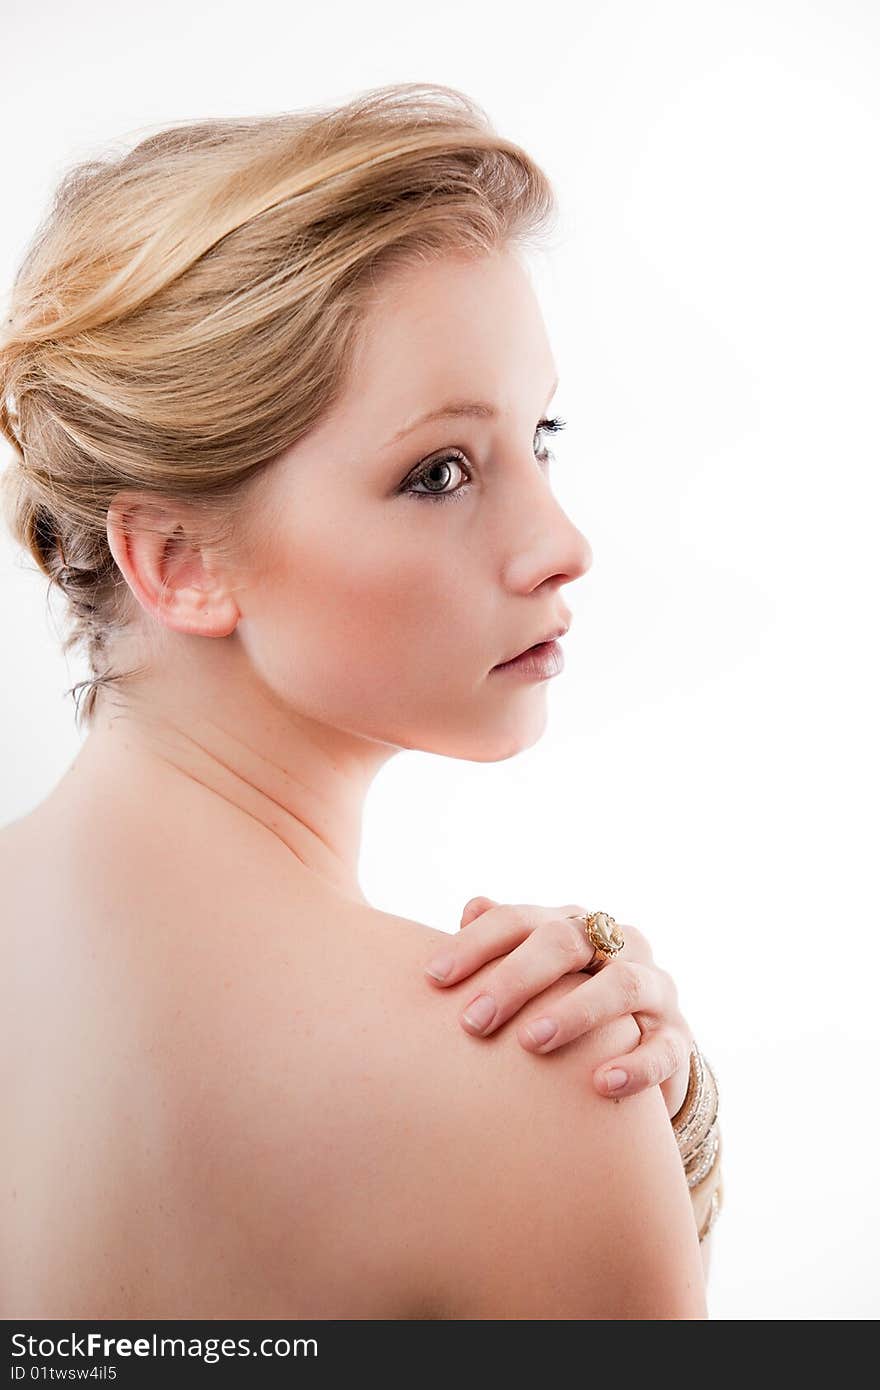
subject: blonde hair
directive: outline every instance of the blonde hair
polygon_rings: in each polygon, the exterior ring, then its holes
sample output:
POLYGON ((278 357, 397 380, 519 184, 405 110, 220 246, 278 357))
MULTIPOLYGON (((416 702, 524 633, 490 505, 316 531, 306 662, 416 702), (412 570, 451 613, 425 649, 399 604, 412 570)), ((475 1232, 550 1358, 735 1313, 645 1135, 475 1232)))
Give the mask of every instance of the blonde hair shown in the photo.
POLYGON ((261 116, 183 122, 151 134, 124 155, 84 161, 67 171, 15 277, 0 341, 0 430, 18 456, 0 481, 6 525, 65 599, 69 629, 62 648, 84 647, 93 677, 74 686, 77 722, 91 723, 100 689, 138 674, 110 670, 112 636, 131 624, 136 602, 109 549, 105 522, 114 493, 128 488, 192 507, 220 555, 240 548, 238 518, 253 481, 272 459, 307 433, 341 395, 377 276, 451 252, 487 254, 506 246, 540 247, 558 211, 547 176, 520 147, 495 134, 483 109, 461 92, 439 84, 405 83, 370 89, 344 105, 261 116))

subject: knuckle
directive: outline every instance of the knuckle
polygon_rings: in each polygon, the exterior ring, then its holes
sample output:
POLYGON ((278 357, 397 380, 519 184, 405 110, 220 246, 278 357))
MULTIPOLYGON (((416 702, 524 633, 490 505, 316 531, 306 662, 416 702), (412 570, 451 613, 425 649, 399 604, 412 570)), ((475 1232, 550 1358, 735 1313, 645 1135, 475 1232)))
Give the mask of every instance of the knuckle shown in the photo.
POLYGON ((627 924, 621 928, 625 932, 627 943, 637 947, 641 954, 647 945, 646 939, 641 931, 631 924, 627 924))
POLYGON ((674 1040, 667 1038, 657 1039, 653 1046, 646 1049, 646 1055, 644 1060, 646 1080, 652 1085, 657 1085, 674 1074, 677 1069, 676 1052, 676 1046, 674 1040))
POLYGON ((651 960, 651 948, 644 934, 637 928, 629 924, 620 924, 626 941, 626 948, 632 959, 641 960, 651 960))
POLYGON ((665 1070, 666 1065, 663 1053, 653 1052, 646 1060, 646 1079, 650 1085, 658 1085, 669 1073, 665 1070))
POLYGON ((472 898, 465 903, 461 916, 464 917, 472 913, 476 916, 481 916, 487 901, 482 897, 478 896, 472 898))
POLYGON ((505 994, 507 998, 520 1002, 533 997, 534 987, 530 978, 524 972, 517 972, 505 981, 505 994))
POLYGON ((668 1042, 667 1061, 670 1069, 668 1074, 672 1075, 688 1062, 689 1046, 686 1038, 682 1034, 676 1033, 670 1036, 668 1042))
POLYGON ((532 905, 517 903, 515 904, 506 904, 498 910, 500 914, 500 919, 505 926, 515 926, 527 929, 531 934, 541 923, 538 909, 532 905))
POLYGON ((591 954, 591 949, 582 926, 573 920, 567 919, 553 921, 550 928, 555 943, 565 956, 578 963, 585 962, 591 954))
POLYGON ((645 965, 655 967, 655 961, 651 943, 643 932, 637 928, 627 925, 624 929, 627 951, 631 959, 645 965))
POLYGON ((617 986, 627 1011, 632 1011, 638 1009, 642 1001, 642 979, 639 971, 632 962, 625 960, 611 963, 617 968, 617 986))
POLYGON ((670 999, 675 1003, 678 1001, 678 992, 676 982, 674 978, 670 972, 664 969, 660 969, 659 972, 662 983, 670 999))
POLYGON ((494 995, 500 1007, 505 1007, 511 1002, 518 1002, 530 997, 533 992, 530 986, 525 972, 509 962, 505 967, 496 970, 486 984, 486 990, 494 995))

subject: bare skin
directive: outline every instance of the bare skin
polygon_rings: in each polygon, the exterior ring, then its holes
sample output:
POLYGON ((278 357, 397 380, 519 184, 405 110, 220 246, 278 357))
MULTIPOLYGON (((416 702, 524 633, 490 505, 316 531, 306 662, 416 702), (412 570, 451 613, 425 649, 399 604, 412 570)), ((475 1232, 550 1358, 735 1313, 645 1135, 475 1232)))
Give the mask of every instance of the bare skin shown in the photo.
MULTIPOLYGON (((0 967, 0 1051, 6 1125, 0 1192, 0 1305, 6 1318, 460 1318, 704 1317, 693 1224, 665 1111, 658 1088, 620 1103, 598 1097, 588 1078, 599 1058, 637 1046, 639 1029, 629 1015, 543 1059, 524 1052, 513 1032, 575 983, 576 976, 555 982, 488 1040, 469 1036, 457 1018, 491 964, 427 1001, 420 970, 445 933, 339 898, 306 879, 284 848, 242 828, 228 803, 205 806, 198 788, 132 762, 127 765, 144 800, 108 807, 101 791, 70 773, 37 812, 0 832, 5 909, 0 967), (628 1208, 635 1181, 646 1202, 681 1239, 671 1258, 691 1282, 672 1302, 665 1267, 643 1282, 657 1291, 658 1309, 633 1287, 642 1273, 641 1220, 629 1231, 605 1191, 591 1188, 589 1173, 607 1171, 608 1129, 654 1100, 657 1113, 642 1134, 654 1190, 636 1173, 625 1189, 628 1208), (605 1271, 619 1230, 635 1251, 622 1310, 604 1303, 615 1287, 605 1271), (559 1247, 559 1222, 588 1215, 576 1255, 596 1274, 576 1284, 573 1254, 559 1247), (584 1121, 571 1146, 545 1156, 543 1137, 562 1133, 579 1116, 584 1121), (540 1238, 549 1243, 544 1276, 529 1284, 540 1238), (543 1207, 544 1185, 556 1196, 550 1215, 543 1207), (55 872, 44 874, 48 844, 55 872)), ((626 1128, 612 1152, 636 1148, 626 1128)))
POLYGON ((3 1154, 1 1306, 6 1317, 312 1317, 397 1318, 442 1316, 427 1260, 388 1247, 403 1225, 399 1186, 402 1170, 428 1190, 437 1183, 429 1154, 409 1151, 400 1129, 433 1088, 449 1086, 466 1050, 481 1047, 453 1022, 467 985, 429 1011, 419 983, 421 960, 444 933, 339 898, 307 880, 284 849, 240 827, 226 804, 206 807, 189 782, 175 789, 167 772, 131 766, 147 808, 162 804, 161 823, 132 805, 111 816, 73 772, 40 810, 0 832, 5 915, 0 983, 0 1043, 8 1129, 3 1154), (284 1192, 295 1202, 296 1241, 286 1242, 276 1226, 284 1192), (48 844, 57 868, 34 903, 48 844), (266 1124, 283 1109, 283 1128, 266 1124))
MULTIPOLYGON (((510 1076, 562 1076, 569 1062, 525 1055, 508 1028, 489 1041, 468 1037, 457 1018, 480 984, 481 971, 427 1003, 422 968, 445 934, 369 905, 357 877, 363 804, 375 773, 402 747, 480 761, 500 761, 534 744, 546 724, 546 683, 508 680, 491 669, 569 617, 560 590, 590 568, 590 545, 555 500, 534 432, 551 396, 556 373, 530 282, 509 254, 478 261, 446 260, 383 288, 350 388, 319 428, 271 466, 248 517, 259 542, 257 565, 230 569, 202 545, 191 516, 174 504, 139 528, 139 497, 121 493, 107 521, 112 551, 142 611, 118 653, 122 666, 147 661, 147 675, 102 706, 73 765, 37 810, 0 832, 5 913, 0 941, 0 1051, 6 1113, 15 1117, 2 1162, 0 1304, 4 1317, 457 1317, 498 1315, 493 1296, 514 1316, 542 1316, 539 1293, 517 1314, 517 1291, 482 1293, 487 1281, 459 1274, 448 1228, 425 1218, 432 1197, 450 1198, 449 1168, 481 1170, 481 1138, 452 1134, 452 1116, 472 1108, 475 1122, 510 1076), (400 494, 401 483, 456 447, 467 461, 449 466, 448 491, 472 479, 461 499, 447 504, 400 494), (437 420, 387 445, 412 415, 461 397, 495 403, 498 417, 437 420)), ((686 1309, 697 1250, 658 1092, 626 1102, 644 1119, 643 1142, 656 1143, 680 1226, 686 1309)), ((591 1042, 594 1063, 639 1041, 632 1018, 591 1042)), ((564 979, 522 1009, 516 1027, 543 1012, 564 979)), ((542 1079, 532 1105, 554 1089, 542 1079)))

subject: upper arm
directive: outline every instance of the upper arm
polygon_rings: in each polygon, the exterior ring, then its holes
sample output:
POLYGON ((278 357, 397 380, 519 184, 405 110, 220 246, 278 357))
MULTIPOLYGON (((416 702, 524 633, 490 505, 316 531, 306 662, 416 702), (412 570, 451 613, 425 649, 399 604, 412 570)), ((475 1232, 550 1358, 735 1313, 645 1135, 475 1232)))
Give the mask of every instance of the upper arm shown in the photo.
POLYGON ((486 1039, 475 1043, 488 1054, 469 1058, 475 1084, 459 1086, 448 1121, 447 1167, 429 1230, 440 1303, 452 1318, 504 1319, 706 1319, 704 1271, 687 1186, 662 1094, 658 1087, 617 1101, 599 1096, 592 1085, 592 1070, 606 1059, 632 1050, 641 1037, 635 1020, 629 1014, 546 1055, 534 1056, 521 1047, 513 1031, 530 1015, 546 1010, 548 997, 577 983, 570 976, 550 987, 497 1033, 489 1056, 486 1039))

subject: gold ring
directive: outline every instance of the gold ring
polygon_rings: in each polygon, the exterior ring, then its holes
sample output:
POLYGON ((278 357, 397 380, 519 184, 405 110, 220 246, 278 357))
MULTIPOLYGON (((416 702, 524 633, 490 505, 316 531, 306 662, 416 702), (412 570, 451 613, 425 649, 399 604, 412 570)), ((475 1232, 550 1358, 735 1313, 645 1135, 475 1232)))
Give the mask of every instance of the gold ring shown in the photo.
POLYGON ((590 968, 597 961, 604 964, 616 957, 623 948, 625 940, 621 929, 610 914, 599 911, 585 915, 581 914, 573 914, 571 918, 584 923, 586 937, 594 949, 594 956, 590 962, 590 968))

